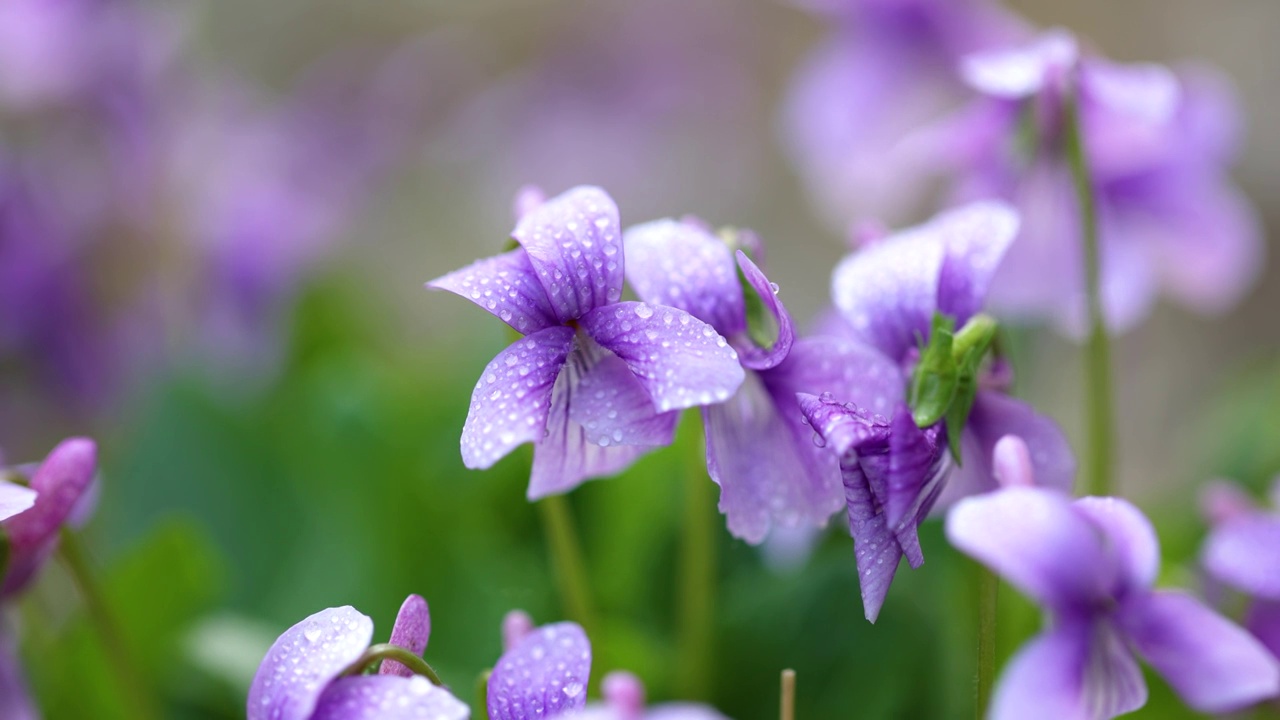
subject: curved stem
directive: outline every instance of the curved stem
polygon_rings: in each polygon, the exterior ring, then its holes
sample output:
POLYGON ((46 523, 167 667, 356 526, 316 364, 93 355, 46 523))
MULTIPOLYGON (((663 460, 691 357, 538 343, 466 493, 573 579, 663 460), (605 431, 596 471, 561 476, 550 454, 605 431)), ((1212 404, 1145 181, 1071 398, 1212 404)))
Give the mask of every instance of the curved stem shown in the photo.
POLYGON ((999 581, 996 575, 984 566, 976 564, 977 570, 978 629, 977 656, 977 668, 975 686, 975 717, 980 720, 985 717, 989 706, 996 673, 996 664, 995 651, 999 581))
POLYGON ((1112 493, 1114 465, 1113 457, 1114 428, 1109 338, 1105 322, 1101 291, 1099 232, 1093 186, 1081 124, 1078 93, 1072 93, 1066 102, 1067 120, 1067 152, 1078 200, 1083 243, 1089 331, 1085 352, 1085 364, 1087 437, 1083 495, 1108 495, 1112 493))
MULTIPOLYGON (((679 615, 679 696, 692 700, 707 700, 709 695, 710 672, 713 659, 716 540, 715 532, 716 502, 713 483, 709 480, 705 467, 705 455, 701 443, 695 438, 689 442, 690 469, 686 476, 684 526, 679 563, 678 607, 679 615)), ((690 413, 696 420, 688 423, 692 435, 702 433, 701 414, 690 413)))
POLYGON ((101 588, 97 582, 87 553, 74 533, 63 527, 60 538, 60 555, 81 595, 91 622, 99 636, 125 700, 134 718, 141 720, 157 720, 160 716, 155 697, 149 691, 101 588))
POLYGON ((363 654, 340 673, 342 676, 362 674, 374 664, 386 660, 393 660, 402 664, 415 674, 424 676, 436 686, 443 687, 443 683, 436 672, 424 659, 407 649, 395 645, 383 643, 370 646, 363 654))
POLYGON ((579 623, 591 637, 594 626, 594 612, 583 552, 567 499, 561 495, 553 495, 536 502, 540 513, 552 555, 552 566, 563 608, 569 618, 579 623))

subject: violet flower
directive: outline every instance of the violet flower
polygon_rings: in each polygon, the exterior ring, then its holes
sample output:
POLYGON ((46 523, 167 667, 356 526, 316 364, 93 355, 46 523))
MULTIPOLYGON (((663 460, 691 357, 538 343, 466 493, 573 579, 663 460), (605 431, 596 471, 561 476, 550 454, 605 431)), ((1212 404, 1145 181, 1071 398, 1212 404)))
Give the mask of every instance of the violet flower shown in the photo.
POLYGON ((90 493, 96 470, 96 444, 87 438, 71 438, 60 442, 38 466, 11 469, 0 475, 0 542, 6 546, 6 553, 0 553, 0 599, 9 598, 20 592, 31 583, 57 546, 61 529, 70 522, 90 493), (29 478, 29 486, 4 480, 3 474, 29 478))
POLYGON ((486 368, 476 386, 461 440, 463 463, 474 469, 486 469, 523 442, 536 444, 528 494, 531 500, 572 489, 585 479, 617 473, 650 448, 671 443, 679 409, 725 401, 739 388, 745 378, 736 352, 714 328, 682 310, 658 304, 620 301, 624 272, 624 254, 617 209, 609 195, 597 187, 577 187, 533 209, 519 220, 512 237, 522 246, 432 281, 427 287, 452 291, 490 311, 524 336, 502 352, 486 368))
MULTIPOLYGON (((247 700, 247 720, 466 720, 471 710, 446 689, 432 684, 425 676, 413 674, 397 661, 384 660, 377 675, 343 674, 364 658, 373 636, 373 620, 348 606, 323 610, 294 625, 277 639, 265 656, 253 680, 247 700)), ((410 595, 400 609, 391 636, 391 644, 420 656, 427 643, 430 627, 428 606, 420 596, 410 595)))
POLYGON ((836 390, 868 400, 876 412, 886 412, 903 391, 896 367, 873 351, 830 339, 796 339, 791 317, 777 296, 777 290, 745 252, 732 247, 694 221, 659 220, 633 227, 625 232, 628 279, 642 301, 679 307, 711 325, 736 348, 747 379, 728 401, 702 407, 709 475, 721 488, 719 507, 732 534, 753 544, 762 542, 772 527, 822 527, 842 503, 838 469, 833 455, 814 445, 795 400, 796 393, 836 390), (748 329, 747 295, 778 332, 769 347, 761 347, 748 329))
POLYGON ((817 207, 840 231, 871 217, 895 223, 909 221, 928 191, 935 159, 911 143, 913 131, 948 114, 964 102, 966 91, 955 69, 962 55, 1015 41, 1027 34, 1016 16, 988 0, 794 0, 825 15, 834 31, 805 61, 792 79, 781 124, 784 144, 817 207))
POLYGON ((1280 668, 1265 647, 1242 629, 1184 592, 1152 589, 1159 567, 1158 540, 1149 522, 1135 506, 1120 498, 1090 497, 1074 500, 1059 490, 1030 487, 1010 487, 960 501, 948 514, 945 530, 952 545, 986 565, 1046 609, 1049 627, 1013 657, 997 684, 989 717, 998 720, 1038 717, 1091 719, 1112 717, 1143 707, 1148 693, 1135 653, 1157 670, 1188 705, 1201 712, 1220 713, 1236 710, 1280 693, 1280 668))
POLYGON ((1280 658, 1280 511, 1280 477, 1272 487, 1272 508, 1261 508, 1235 486, 1224 482, 1215 483, 1206 491, 1203 504, 1214 526, 1202 547, 1201 560, 1204 568, 1212 580, 1245 594, 1249 600, 1243 624, 1275 655, 1280 658))
POLYGON ((1014 244, 992 287, 992 305, 1005 316, 1052 320, 1069 334, 1084 334, 1086 305, 1078 203, 1068 162, 1066 139, 1068 102, 1077 102, 1099 221, 1101 288, 1105 318, 1111 331, 1126 331, 1146 317, 1158 294, 1164 293, 1199 313, 1227 311, 1249 288, 1259 272, 1264 245, 1255 211, 1226 175, 1240 138, 1237 104, 1226 79, 1205 68, 1170 69, 1150 64, 1123 65, 1083 54, 1070 34, 1052 30, 1028 45, 967 56, 960 65, 964 78, 985 97, 928 134, 934 156, 949 158, 959 200, 996 197, 1014 201, 1025 219, 1020 241, 1014 244))

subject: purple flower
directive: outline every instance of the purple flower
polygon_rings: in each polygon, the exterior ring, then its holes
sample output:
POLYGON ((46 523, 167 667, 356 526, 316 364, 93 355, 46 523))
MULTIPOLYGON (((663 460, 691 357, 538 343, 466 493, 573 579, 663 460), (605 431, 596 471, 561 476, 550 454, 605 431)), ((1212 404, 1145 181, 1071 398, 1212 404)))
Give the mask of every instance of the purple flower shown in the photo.
POLYGON ((7 562, 0 561, 0 598, 11 597, 25 588, 33 579, 57 546, 61 529, 71 522, 90 493, 96 470, 96 444, 87 438, 70 438, 59 443, 39 465, 33 468, 17 468, 9 470, 8 474, 29 477, 29 487, 6 481, 0 472, 0 541, 7 545, 7 562))
MULTIPOLYGON (((419 718, 437 720, 465 720, 470 714, 468 707, 443 688, 435 686, 424 676, 410 674, 400 662, 384 661, 377 675, 345 674, 369 649, 373 633, 372 620, 349 606, 323 610, 294 625, 277 639, 265 656, 252 682, 247 703, 247 720, 410 720, 419 718)), ((392 632, 392 643, 419 656, 427 643, 430 625, 427 605, 420 596, 410 595, 402 605, 392 632)))
POLYGON ((524 336, 490 362, 475 387, 461 442, 463 461, 469 468, 486 469, 523 442, 536 444, 528 494, 533 499, 572 489, 585 479, 617 473, 650 448, 671 443, 679 409, 725 401, 740 387, 744 376, 735 351, 714 328, 680 309, 652 303, 620 301, 624 272, 624 254, 617 209, 610 197, 598 187, 577 187, 537 207, 521 218, 512 234, 521 247, 429 282, 428 287, 452 291, 490 311, 524 336))
POLYGON ((1214 314, 1232 307, 1256 279, 1264 246, 1255 212, 1226 176, 1238 142, 1237 104, 1226 80, 1206 68, 1169 69, 1155 65, 1122 65, 1082 54, 1070 34, 1053 30, 1028 45, 965 57, 960 68, 967 82, 985 97, 932 131, 931 152, 954 170, 956 199, 1003 198, 1016 203, 1025 223, 992 287, 992 306, 1010 317, 1050 318, 1069 333, 1080 334, 1085 326, 1083 259, 1077 200, 1066 154, 1068 96, 1076 95, 1099 219, 1102 293, 1107 324, 1118 332, 1140 323, 1162 291, 1194 310, 1214 314))
POLYGON ((614 671, 604 677, 601 687, 604 702, 591 705, 582 710, 563 715, 565 719, 580 720, 727 720, 724 715, 705 705, 683 702, 662 704, 650 707, 645 706, 645 689, 639 678, 625 671, 614 671))
MULTIPOLYGON (((1248 595, 1249 601, 1244 624, 1275 656, 1280 657, 1280 515, 1275 508, 1261 508, 1235 486, 1219 481, 1206 490, 1203 503, 1214 525, 1202 548, 1201 561, 1210 579, 1248 595)), ((1280 498, 1280 477, 1272 488, 1272 499, 1280 498)))
POLYGON ((30 697, 23 671, 10 640, 5 634, 4 628, 0 626, 0 716, 8 720, 36 720, 40 717, 30 697))
POLYGON ((1189 706, 1201 712, 1218 713, 1239 709, 1280 693, 1280 668, 1268 651, 1249 634, 1184 592, 1151 589, 1159 568, 1159 544, 1150 523, 1136 507, 1120 498, 1090 497, 1074 500, 1058 490, 1013 486, 999 491, 962 500, 948 514, 945 530, 951 543, 987 566, 1046 608, 1050 628, 1027 644, 1010 662, 996 688, 990 717, 996 720, 1031 717, 1108 718, 1138 709, 1146 702, 1147 691, 1135 653, 1162 675, 1189 706))
POLYGON ((896 223, 908 220, 928 189, 934 160, 911 142, 913 131, 937 120, 963 103, 966 91, 954 68, 964 54, 1014 41, 1026 34, 1016 16, 986 0, 801 0, 797 2, 830 15, 835 27, 832 35, 809 56, 792 80, 782 124, 785 144, 812 197, 833 225, 841 230, 874 216, 896 223))
POLYGON ((736 348, 747 380, 729 400, 702 408, 709 475, 721 488, 720 506, 732 534, 754 544, 762 542, 772 527, 822 526, 842 505, 836 458, 814 444, 795 400, 796 393, 838 390, 870 399, 874 410, 887 412, 893 400, 904 393, 896 367, 875 353, 832 339, 796 339, 791 317, 777 296, 776 288, 743 250, 735 250, 696 221, 660 220, 632 227, 625 234, 628 279, 642 300, 679 308, 710 324, 736 348), (753 295, 777 332, 769 347, 759 346, 748 331, 747 294, 753 295))

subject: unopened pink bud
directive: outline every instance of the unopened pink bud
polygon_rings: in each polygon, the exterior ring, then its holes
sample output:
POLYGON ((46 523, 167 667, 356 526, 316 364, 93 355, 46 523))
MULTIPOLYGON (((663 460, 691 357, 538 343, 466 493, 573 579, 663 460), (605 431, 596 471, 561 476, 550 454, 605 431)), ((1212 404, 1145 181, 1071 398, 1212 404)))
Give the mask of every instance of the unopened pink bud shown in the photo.
POLYGON ((642 682, 634 674, 623 671, 614 671, 605 676, 602 683, 602 694, 607 705, 616 712, 620 720, 638 720, 643 716, 645 701, 645 690, 642 682))
POLYGON ((533 622, 529 615, 521 610, 512 610, 505 615, 502 624, 502 630, 504 651, 510 651, 527 635, 533 630, 533 622))
POLYGON ((1035 480, 1029 450, 1023 438, 1013 435, 1005 435, 997 441, 993 454, 993 474, 1000 485, 1005 487, 1026 486, 1034 486, 1035 480))

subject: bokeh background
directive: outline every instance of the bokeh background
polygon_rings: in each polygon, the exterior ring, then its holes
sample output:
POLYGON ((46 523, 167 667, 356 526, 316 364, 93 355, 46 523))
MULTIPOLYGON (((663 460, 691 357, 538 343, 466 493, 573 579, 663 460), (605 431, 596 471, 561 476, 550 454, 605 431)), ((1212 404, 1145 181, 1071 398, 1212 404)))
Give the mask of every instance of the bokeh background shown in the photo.
MULTIPOLYGON (((499 619, 515 606, 546 622, 562 618, 537 510, 524 501, 528 453, 517 453, 486 473, 465 471, 456 446, 475 376, 506 340, 503 327, 466 302, 422 290, 423 282, 501 248, 512 225, 511 197, 525 182, 556 192, 583 182, 606 186, 628 224, 687 213, 758 230, 770 248, 771 275, 795 316, 808 319, 825 304, 829 271, 846 249, 843 233, 822 223, 780 146, 779 109, 793 71, 826 32, 819 17, 782 2, 759 0, 394 0, 373 4, 322 0, 66 3, 47 13, 29 0, 0 5, 0 438, 8 461, 36 460, 65 435, 92 434, 102 447, 102 503, 86 531, 123 626, 172 718, 242 717, 246 687, 266 646, 286 627, 320 608, 351 603, 373 617, 384 637, 404 595, 417 591, 430 601, 435 628, 426 657, 463 698, 500 651, 499 619)), ((715 659, 704 698, 739 720, 776 717, 776 672, 799 670, 799 718, 944 718, 970 716, 973 631, 969 566, 947 547, 935 522, 923 531, 928 565, 901 573, 877 626, 863 621, 850 541, 838 518, 807 558, 782 543, 754 549, 720 532, 715 659)), ((1229 476, 1261 490, 1280 469, 1280 286, 1273 241, 1260 282, 1230 315, 1207 319, 1165 305, 1116 346, 1121 489, 1153 517, 1163 537, 1166 580, 1193 585, 1202 524, 1194 498, 1206 479, 1229 476)), ((675 660, 677 529, 699 441, 684 429, 676 446, 650 455, 616 479, 589 483, 572 494, 597 605, 595 680, 614 667, 636 670, 660 699, 689 687, 675 660)), ((1020 1, 1007 3, 1040 26, 1064 25, 1116 60, 1208 60, 1235 79, 1250 131, 1235 175, 1271 228, 1280 227, 1279 5, 1269 0, 1020 1)), ((35 691, 48 718, 126 717, 73 587, 56 565, 12 613, 35 691)), ((1081 437, 1079 348, 1041 329, 1015 331, 1018 392, 1058 419, 1072 439, 1081 437)), ((1004 592, 1001 654, 1007 656, 1038 624, 1034 610, 1004 592)), ((1137 717, 1185 715, 1154 675, 1152 702, 1137 717)))

